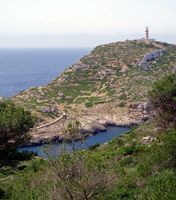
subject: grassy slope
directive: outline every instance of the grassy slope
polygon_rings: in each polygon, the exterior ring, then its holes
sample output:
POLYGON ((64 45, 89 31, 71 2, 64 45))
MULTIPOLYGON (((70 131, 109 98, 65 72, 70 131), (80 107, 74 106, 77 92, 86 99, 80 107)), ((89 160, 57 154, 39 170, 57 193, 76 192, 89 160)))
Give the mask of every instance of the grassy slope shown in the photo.
MULTIPOLYGON (((101 200, 119 200, 126 199, 131 200, 131 199, 174 200, 176 193, 176 182, 173 162, 172 159, 175 158, 175 152, 176 130, 162 132, 155 128, 156 127, 155 122, 149 122, 151 123, 144 124, 124 135, 114 139, 109 143, 88 151, 82 151, 83 154, 89 162, 97 162, 101 168, 101 162, 103 167, 111 163, 117 174, 116 184, 108 191, 104 192, 100 190, 96 199, 101 200), (151 136, 157 138, 157 140, 144 145, 141 140, 145 136, 151 136)), ((33 160, 26 168, 19 170, 12 170, 10 176, 8 172, 4 170, 7 168, 1 169, 0 178, 1 184, 0 189, 6 192, 4 198, 7 199, 19 200, 21 199, 25 200, 34 199, 50 199, 53 191, 52 186, 52 179, 45 178, 45 175, 53 170, 47 161, 39 160, 33 160)))

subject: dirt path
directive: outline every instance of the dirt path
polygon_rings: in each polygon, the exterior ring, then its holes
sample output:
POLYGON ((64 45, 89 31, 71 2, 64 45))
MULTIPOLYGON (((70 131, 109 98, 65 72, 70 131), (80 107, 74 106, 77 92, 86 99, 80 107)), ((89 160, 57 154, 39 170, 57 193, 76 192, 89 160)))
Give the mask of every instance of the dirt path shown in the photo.
POLYGON ((41 125, 37 127, 35 127, 35 129, 39 129, 47 127, 54 124, 63 118, 64 119, 68 118, 67 117, 66 114, 63 114, 63 115, 58 118, 57 117, 54 121, 44 124, 45 125, 41 125))

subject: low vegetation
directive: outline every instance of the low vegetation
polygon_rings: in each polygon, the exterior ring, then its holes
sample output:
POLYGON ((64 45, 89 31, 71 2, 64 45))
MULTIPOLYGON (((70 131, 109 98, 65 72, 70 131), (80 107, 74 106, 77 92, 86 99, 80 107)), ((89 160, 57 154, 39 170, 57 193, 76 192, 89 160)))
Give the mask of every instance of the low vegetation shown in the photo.
MULTIPOLYGON (((125 200, 174 200, 176 196, 176 127, 175 129, 176 122, 171 107, 175 105, 175 96, 176 86, 175 84, 176 78, 174 74, 164 78, 155 84, 150 94, 150 98, 155 112, 154 118, 149 122, 143 124, 136 128, 104 145, 97 145, 87 150, 76 151, 74 154, 61 149, 59 158, 53 158, 49 156, 47 160, 39 159, 34 159, 28 162, 21 162, 16 168, 4 166, 0 170, 0 198, 12 200, 47 200, 125 200), (159 117, 161 107, 163 114, 170 112, 170 118, 159 117), (159 124, 162 122, 171 122, 168 126, 161 127, 159 124), (162 102, 165 95, 166 101, 162 102), (170 110, 166 109, 169 105, 170 110)), ((75 134, 75 130, 79 129, 79 122, 69 123, 67 129, 67 133, 75 134)))
POLYGON ((176 124, 176 74, 171 74, 173 75, 166 76, 161 80, 155 83, 153 90, 150 93, 150 98, 153 106, 155 110, 155 112, 159 122, 161 122, 160 125, 167 127, 170 125, 176 124))
MULTIPOLYGON (((158 42, 148 44, 141 40, 135 40, 131 41, 127 40, 128 41, 113 43, 96 47, 90 54, 85 56, 77 63, 70 67, 63 73, 49 84, 43 87, 29 89, 13 98, 14 102, 22 105, 40 115, 45 116, 45 113, 41 113, 42 107, 58 107, 58 109, 69 106, 75 110, 71 113, 72 109, 68 110, 71 114, 77 115, 79 113, 84 113, 85 110, 92 111, 92 107, 98 107, 97 105, 103 105, 108 106, 108 112, 113 112, 113 101, 115 105, 119 104, 118 110, 123 113, 130 103, 138 103, 142 101, 146 101, 148 92, 151 87, 153 82, 159 78, 158 74, 163 75, 175 70, 175 65, 176 49, 174 45, 158 42), (147 72, 138 65, 145 55, 160 48, 164 51, 164 55, 160 58, 149 63, 150 68, 147 72)), ((105 111, 101 108, 97 111, 99 112, 105 111)))

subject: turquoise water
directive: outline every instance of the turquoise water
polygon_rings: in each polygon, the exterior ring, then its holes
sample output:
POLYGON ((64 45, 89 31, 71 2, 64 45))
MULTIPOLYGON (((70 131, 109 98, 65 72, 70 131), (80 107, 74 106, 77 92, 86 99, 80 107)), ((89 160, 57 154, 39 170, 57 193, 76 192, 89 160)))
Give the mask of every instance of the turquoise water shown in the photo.
MULTIPOLYGON (((65 146, 65 148, 69 150, 72 149, 73 146, 75 150, 83 149, 87 149, 94 145, 98 144, 102 144, 110 141, 114 138, 119 136, 130 130, 130 128, 124 127, 117 127, 111 126, 107 128, 107 131, 103 132, 99 132, 98 134, 94 135, 92 135, 86 138, 85 141, 79 141, 72 143, 67 143, 65 146)), ((32 146, 20 148, 19 151, 32 151, 36 153, 41 157, 42 157, 46 158, 47 156, 45 152, 51 156, 57 156, 61 150, 63 146, 62 144, 58 143, 59 144, 44 145, 32 146)))
POLYGON ((90 49, 75 49, 70 49, 0 49, 0 96, 10 97, 16 94, 21 91, 34 86, 39 86, 47 84, 50 81, 64 71, 65 68, 72 64, 73 64, 90 51, 90 49))

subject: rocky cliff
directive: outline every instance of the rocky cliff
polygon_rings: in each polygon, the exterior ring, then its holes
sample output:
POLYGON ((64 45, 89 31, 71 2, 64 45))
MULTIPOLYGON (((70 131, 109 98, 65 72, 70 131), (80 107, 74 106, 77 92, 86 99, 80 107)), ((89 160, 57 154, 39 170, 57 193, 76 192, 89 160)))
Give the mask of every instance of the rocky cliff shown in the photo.
POLYGON ((150 104, 147 99, 147 94, 151 87, 152 83, 165 74, 176 71, 176 47, 170 44, 158 42, 147 43, 142 40, 138 40, 130 41, 128 40, 123 42, 119 42, 103 45, 97 47, 88 55, 84 57, 77 63, 69 67, 58 77, 45 86, 41 87, 31 88, 17 95, 13 99, 16 103, 22 105, 27 109, 31 110, 40 120, 40 124, 44 124, 51 121, 60 116, 64 112, 68 114, 68 119, 44 128, 40 130, 32 130, 33 138, 46 138, 60 135, 62 128, 66 122, 72 119, 78 119, 82 125, 83 131, 90 131, 94 132, 98 129, 104 129, 104 125, 112 124, 121 125, 132 125, 148 119, 150 112, 150 104))

